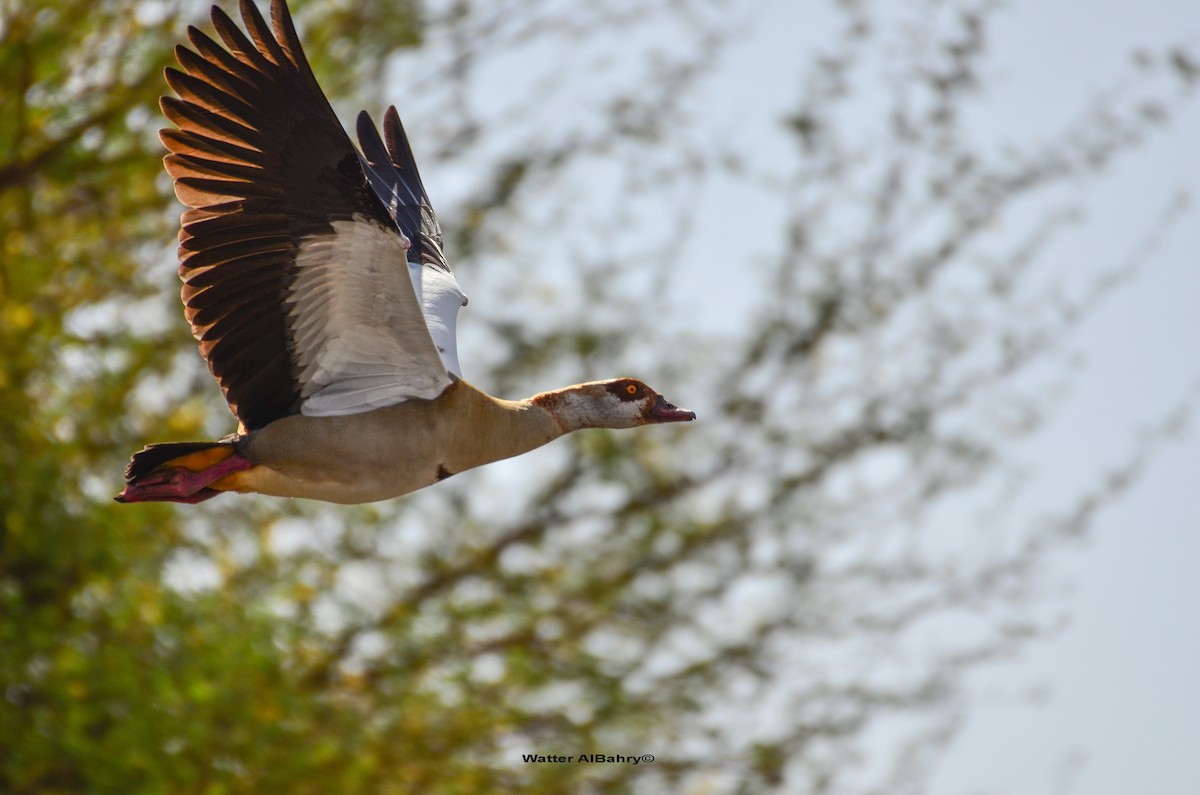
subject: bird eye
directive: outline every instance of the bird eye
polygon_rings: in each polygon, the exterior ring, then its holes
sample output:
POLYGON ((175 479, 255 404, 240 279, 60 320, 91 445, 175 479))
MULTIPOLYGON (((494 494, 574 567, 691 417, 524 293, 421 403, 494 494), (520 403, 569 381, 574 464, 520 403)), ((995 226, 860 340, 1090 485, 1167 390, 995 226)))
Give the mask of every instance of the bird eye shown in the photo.
POLYGON ((627 384, 626 390, 629 395, 634 395, 638 392, 638 388, 636 384, 627 384))

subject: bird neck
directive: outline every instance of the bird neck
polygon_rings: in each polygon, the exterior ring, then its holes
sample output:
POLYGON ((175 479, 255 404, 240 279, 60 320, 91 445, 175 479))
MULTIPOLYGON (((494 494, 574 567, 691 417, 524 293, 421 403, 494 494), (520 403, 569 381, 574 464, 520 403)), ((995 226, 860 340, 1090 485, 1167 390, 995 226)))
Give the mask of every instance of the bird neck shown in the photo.
POLYGON ((509 401, 490 396, 463 381, 458 381, 449 389, 454 391, 452 402, 459 405, 449 407, 445 414, 458 417, 456 438, 450 449, 457 452, 453 472, 522 454, 548 443, 566 432, 555 418, 532 400, 509 401))
POLYGON ((556 390, 540 393, 522 402, 526 403, 548 416, 559 430, 560 435, 581 429, 609 427, 604 416, 598 411, 594 401, 582 392, 583 385, 575 385, 556 390))

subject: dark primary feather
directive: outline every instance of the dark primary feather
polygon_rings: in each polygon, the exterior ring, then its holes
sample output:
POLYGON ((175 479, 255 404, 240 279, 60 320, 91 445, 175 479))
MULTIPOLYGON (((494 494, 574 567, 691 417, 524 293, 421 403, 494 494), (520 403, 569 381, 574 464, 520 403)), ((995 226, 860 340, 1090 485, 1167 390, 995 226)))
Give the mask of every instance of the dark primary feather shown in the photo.
MULTIPOLYGON (((174 178, 177 196, 189 209, 183 213, 179 252, 185 312, 200 347, 231 408, 246 429, 256 429, 299 409, 300 391, 284 299, 294 275, 298 242, 305 236, 332 232, 331 222, 361 216, 391 226, 392 219, 367 180, 358 155, 310 70, 285 3, 272 0, 273 32, 250 0, 241 0, 240 11, 248 36, 218 7, 212 8, 212 24, 225 47, 193 27, 187 30, 193 50, 178 46, 176 54, 183 71, 167 68, 165 78, 177 97, 163 97, 161 109, 178 130, 163 130, 160 137, 170 153, 165 159, 166 170, 174 178)), ((420 229, 428 227, 422 212, 420 229)))
POLYGON ((412 261, 450 271, 442 250, 442 233, 417 169, 414 156, 394 106, 390 106, 384 116, 384 137, 382 141, 374 123, 365 110, 357 116, 357 134, 363 154, 363 167, 372 186, 388 210, 396 224, 412 243, 407 256, 412 261))

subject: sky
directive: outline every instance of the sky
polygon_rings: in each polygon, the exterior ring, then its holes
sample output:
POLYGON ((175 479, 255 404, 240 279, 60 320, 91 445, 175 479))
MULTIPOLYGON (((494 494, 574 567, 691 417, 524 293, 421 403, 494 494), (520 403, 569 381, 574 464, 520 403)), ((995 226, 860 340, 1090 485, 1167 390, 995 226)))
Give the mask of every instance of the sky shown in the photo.
MULTIPOLYGON (((1100 516, 1087 542, 1055 558, 1046 578, 1060 595, 1055 598, 1070 624, 1052 640, 1030 644, 1017 659, 973 676, 968 721, 934 778, 931 795, 1072 793, 1098 795, 1150 792, 1166 795, 1200 792, 1200 678, 1200 580, 1193 571, 1200 554, 1200 429, 1194 423, 1162 447, 1126 498, 1100 516)), ((1077 338, 1087 363, 1053 426, 1032 443, 1024 455, 1040 464, 1040 491, 1048 502, 1133 444, 1128 431, 1147 427, 1194 386, 1199 370, 1200 228, 1194 206, 1139 277, 1119 291, 1082 330, 1077 338)), ((997 96, 996 121, 1025 111, 1021 118, 1044 119, 1118 65, 1121 51, 1168 41, 1200 46, 1200 17, 1186 1, 1158 0, 1146 3, 1012 2, 999 27, 994 49, 1021 55, 1005 59, 1008 76, 997 96)), ((1101 258, 1111 234, 1147 216, 1146 196, 1161 196, 1179 187, 1200 201, 1200 113, 1193 103, 1158 143, 1119 167, 1095 197, 1086 239, 1101 258)))
MULTIPOLYGON (((1200 578, 1192 573, 1200 554, 1200 428, 1193 426, 1164 444, 1126 498, 1101 514, 1088 539, 1053 557, 1042 574, 1046 615, 1066 617, 1066 627, 1050 639, 1030 643, 1015 659, 983 668, 969 679, 965 724, 933 776, 930 795, 1127 795, 1133 791, 1168 795, 1200 792, 1200 578)), ((1037 480, 1022 513, 1031 518, 1060 506, 1133 449, 1138 434, 1186 396, 1200 377, 1200 222, 1196 207, 1172 230, 1144 271, 1110 298, 1073 339, 1084 364, 1048 427, 1013 453, 1037 480)), ((1200 49, 1200 14, 1186 0, 1152 0, 1146 3, 1012 0, 999 16, 991 42, 989 99, 971 116, 980 140, 1050 136, 1090 101, 1099 87, 1127 72, 1131 51, 1177 43, 1200 49)), ((1192 102, 1155 143, 1119 164, 1088 192, 1088 215, 1070 250, 1082 262, 1116 262, 1160 208, 1150 198, 1185 190, 1200 203, 1200 103, 1192 102)), ((748 34, 729 58, 739 106, 761 110, 781 95, 771 80, 809 45, 819 45, 822 10, 818 3, 750 2, 748 34)), ((714 310, 697 316, 719 317, 725 293, 707 297, 714 310)))
MULTIPOLYGON (((964 725, 934 773, 930 795, 1127 795, 1133 791, 1168 795, 1200 792, 1200 581, 1191 571, 1200 557, 1200 423, 1194 422, 1158 447, 1145 472, 1120 502, 1102 512, 1086 539, 1052 556, 1041 573, 1044 617, 1065 617, 1065 626, 1054 637, 1029 643, 1016 658, 982 668, 969 678, 964 725)), ((1167 235, 1145 269, 1111 296, 1071 340, 1083 363, 1046 429, 1010 452, 1033 476, 1033 486, 1016 513, 1031 520, 1064 504, 1130 453, 1142 433, 1195 389, 1200 378, 1200 222, 1200 102, 1192 101, 1152 144, 1120 162, 1099 181, 1086 185, 1088 213, 1067 254, 1078 263, 1115 264, 1161 209, 1160 199, 1186 190, 1196 206, 1167 235)), ((1098 88, 1128 72, 1131 52, 1179 43, 1200 52, 1200 15, 1190 0, 1148 0, 1136 4, 1114 0, 1008 0, 998 18, 990 42, 987 100, 974 109, 969 120, 980 141, 1051 137, 1092 100, 1098 88)), ((826 5, 785 0, 740 0, 729 3, 731 23, 744 27, 712 89, 712 106, 741 121, 732 128, 745 148, 778 146, 778 115, 793 96, 778 87, 830 32, 826 5)), ((738 286, 697 275, 677 298, 697 306, 695 316, 715 327, 737 314, 725 311, 738 286)), ((721 231, 701 223, 690 243, 699 250, 722 248, 721 231)), ((395 82, 416 86, 423 64, 401 67, 395 82)), ((490 85, 511 93, 522 71, 516 66, 490 85)), ((452 166, 437 177, 439 197, 454 191, 452 166)), ((489 292, 469 274, 459 274, 468 294, 489 292)), ((470 322, 464 322, 460 350, 472 348, 470 322)), ((874 7, 890 11, 904 0, 881 0, 874 7)), ((762 207, 764 228, 770 226, 769 207, 762 207)))

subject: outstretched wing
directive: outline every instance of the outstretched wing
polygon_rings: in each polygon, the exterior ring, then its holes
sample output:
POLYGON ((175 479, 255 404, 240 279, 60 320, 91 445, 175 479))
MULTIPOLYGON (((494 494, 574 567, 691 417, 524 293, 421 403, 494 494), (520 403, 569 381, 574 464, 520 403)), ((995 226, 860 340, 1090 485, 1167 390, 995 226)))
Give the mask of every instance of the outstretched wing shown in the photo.
POLYGON ((166 80, 179 98, 163 97, 161 110, 179 129, 160 132, 169 153, 164 162, 184 205, 179 250, 185 312, 202 352, 244 429, 251 430, 298 411, 312 415, 352 414, 414 398, 435 398, 452 382, 430 336, 407 266, 409 242, 369 182, 363 164, 312 74, 283 0, 271 2, 273 33, 250 0, 240 1, 245 34, 215 5, 211 19, 224 47, 192 26, 187 31, 193 49, 175 48, 182 71, 167 69, 166 80))
POLYGON ((384 115, 384 140, 365 110, 357 117, 357 133, 363 156, 363 167, 372 186, 398 227, 413 242, 408 254, 410 274, 431 335, 447 369, 461 377, 456 341, 456 323, 460 308, 466 304, 466 299, 444 256, 441 230, 422 183, 411 148, 396 109, 392 105, 384 115))

